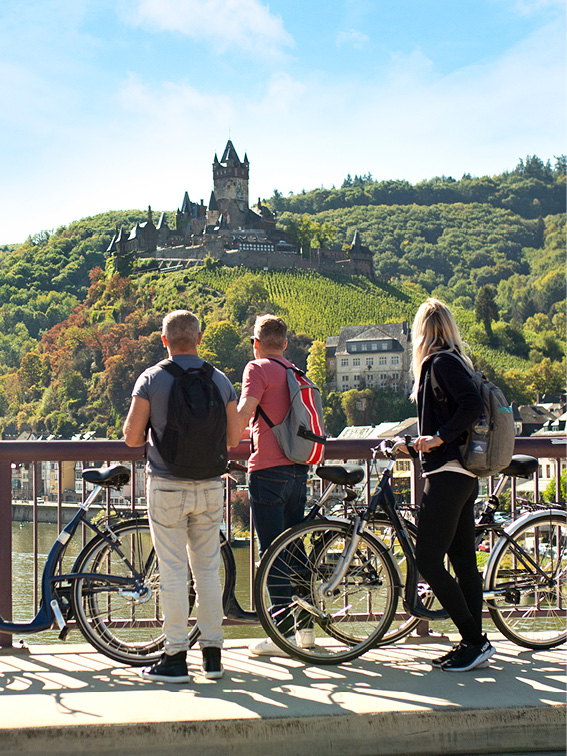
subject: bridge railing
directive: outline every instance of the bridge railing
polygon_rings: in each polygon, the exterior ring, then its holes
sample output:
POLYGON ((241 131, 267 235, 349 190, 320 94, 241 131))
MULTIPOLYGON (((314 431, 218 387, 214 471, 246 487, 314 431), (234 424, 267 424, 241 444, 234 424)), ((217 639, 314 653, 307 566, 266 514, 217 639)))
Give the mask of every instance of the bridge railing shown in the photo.
MULTIPOLYGON (((102 440, 80 441, 0 441, 0 616, 6 620, 12 620, 13 575, 12 526, 14 507, 12 484, 18 478, 14 473, 17 467, 27 467, 32 480, 28 485, 28 498, 34 532, 34 543, 32 564, 34 588, 30 603, 30 615, 36 612, 40 591, 40 580, 37 530, 42 508, 42 483, 40 473, 40 464, 47 462, 57 467, 55 492, 51 494, 57 524, 61 528, 66 509, 62 469, 65 462, 81 462, 81 467, 118 462, 131 465, 132 470, 129 509, 136 512, 136 502, 143 500, 144 492, 137 483, 136 463, 144 459, 144 447, 130 448, 123 441, 102 440)), ((527 454, 550 461, 555 469, 556 489, 556 500, 560 500, 561 459, 565 459, 567 438, 530 438, 516 438, 515 452, 527 454)), ((326 460, 357 461, 366 467, 366 496, 370 497, 372 447, 378 444, 376 440, 336 440, 328 441, 326 449, 326 460)), ((418 465, 411 463, 409 473, 412 506, 419 498, 422 486, 418 465)), ((226 524, 229 537, 231 533, 230 499, 233 487, 229 478, 226 487, 226 524)), ((245 461, 249 454, 249 443, 242 442, 231 454, 232 459, 245 461)), ((250 588, 250 606, 253 607, 252 588, 254 577, 254 549, 251 547, 249 576, 250 588)), ((517 482, 511 479, 511 500, 513 513, 516 506, 517 482)), ((0 633, 0 646, 10 646, 13 642, 10 634, 0 633)), ((539 477, 536 472, 533 483, 535 501, 540 500, 539 477)), ((251 543, 254 537, 253 525, 251 521, 251 543)), ((84 501, 86 491, 83 485, 82 496, 84 501)), ((107 492, 107 506, 111 495, 107 492)))

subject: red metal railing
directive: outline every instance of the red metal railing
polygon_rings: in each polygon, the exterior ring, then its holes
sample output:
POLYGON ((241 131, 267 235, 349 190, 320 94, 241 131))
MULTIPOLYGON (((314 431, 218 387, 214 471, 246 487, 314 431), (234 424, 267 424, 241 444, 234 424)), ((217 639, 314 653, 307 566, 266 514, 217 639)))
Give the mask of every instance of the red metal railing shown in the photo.
MULTIPOLYGON (((37 545, 38 483, 36 469, 38 463, 47 461, 59 464, 59 482, 56 500, 58 526, 62 523, 62 508, 61 464, 67 461, 82 462, 85 467, 97 462, 105 464, 112 462, 133 463, 144 458, 144 447, 131 448, 121 441, 94 441, 0 441, 0 615, 5 619, 12 619, 12 470, 15 465, 30 465, 32 473, 32 501, 35 541, 37 545)), ((565 459, 567 438, 537 438, 517 438, 515 452, 529 454, 541 459, 554 460, 556 487, 556 501, 561 499, 560 486, 561 460, 565 459)), ((326 449, 326 459, 366 461, 367 471, 367 497, 370 493, 369 482, 369 463, 372 447, 376 445, 376 439, 362 440, 329 440, 326 449)), ((421 487, 421 481, 415 464, 411 473, 411 491, 412 503, 418 498, 421 487)), ((232 459, 245 460, 249 454, 249 442, 243 442, 231 454, 232 459)), ((37 550, 35 548, 33 569, 35 578, 35 600, 37 603, 38 571, 37 550)), ((0 632, 0 646, 10 646, 12 642, 11 635, 0 632)), ((133 510, 137 496, 135 475, 133 473, 131 500, 133 510)), ((230 534, 230 486, 227 490, 227 527, 230 534)), ((539 481, 537 473, 534 477, 535 498, 539 501, 539 481)), ((511 485, 511 497, 514 504, 516 496, 516 482, 513 478, 511 485)), ((253 580, 253 549, 251 549, 251 585, 253 580)))

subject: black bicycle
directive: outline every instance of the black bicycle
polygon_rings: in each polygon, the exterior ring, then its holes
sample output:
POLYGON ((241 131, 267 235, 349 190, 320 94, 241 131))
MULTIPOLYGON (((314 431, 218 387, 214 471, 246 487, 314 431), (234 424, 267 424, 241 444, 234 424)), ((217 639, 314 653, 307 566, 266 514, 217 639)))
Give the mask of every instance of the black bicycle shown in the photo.
POLYGON ((60 639, 65 639, 74 620, 85 637, 96 649, 112 659, 132 665, 142 665, 158 657, 164 641, 159 610, 159 577, 147 518, 122 519, 117 516, 101 514, 89 519, 86 513, 104 489, 122 487, 130 480, 130 471, 124 466, 116 465, 111 467, 87 469, 82 472, 83 479, 95 487, 57 537, 48 554, 43 570, 41 582, 41 601, 36 616, 28 622, 13 622, 0 618, 0 631, 15 634, 31 634, 48 630, 55 625, 60 628, 60 639), (83 525, 95 533, 76 558, 70 572, 63 572, 62 567, 68 545, 78 528, 83 525))
MULTIPOLYGON (((414 546, 416 525, 400 515, 396 506, 390 483, 398 452, 407 445, 406 441, 382 445, 373 452, 388 457, 388 463, 367 507, 354 507, 349 517, 327 517, 308 520, 282 534, 262 557, 255 584, 257 614, 265 630, 279 647, 292 656, 308 663, 329 664, 351 660, 373 647, 391 642, 405 635, 421 620, 448 619, 445 610, 433 608, 434 597, 428 586, 421 581, 415 565, 414 546), (314 642, 309 648, 297 644, 297 632, 307 627, 314 629, 314 642), (390 630, 400 595, 408 618, 390 630), (387 541, 380 537, 388 531, 387 541)), ((493 621, 505 636, 519 645, 531 648, 551 648, 566 641, 567 575, 567 534, 565 512, 553 508, 525 513, 506 526, 494 521, 497 492, 485 506, 478 525, 479 540, 491 532, 497 535, 484 570, 484 597, 493 621)), ((364 478, 362 468, 349 465, 318 468, 317 475, 335 485, 353 486, 364 478)), ((530 476, 537 467, 537 459, 517 454, 502 475, 499 491, 509 476, 530 476)))

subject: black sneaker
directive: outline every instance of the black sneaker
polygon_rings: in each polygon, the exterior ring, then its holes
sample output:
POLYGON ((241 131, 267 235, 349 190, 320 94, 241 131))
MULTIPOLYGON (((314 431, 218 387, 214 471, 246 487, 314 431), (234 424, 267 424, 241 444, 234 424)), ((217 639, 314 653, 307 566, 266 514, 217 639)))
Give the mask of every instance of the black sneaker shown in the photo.
POLYGON ((143 678, 155 681, 178 684, 191 681, 191 677, 187 674, 186 654, 185 650, 172 655, 162 654, 160 660, 151 666, 142 669, 141 674, 143 678))
POLYGON ((442 668, 443 664, 450 660, 452 657, 460 647, 461 643, 457 643, 446 653, 441 656, 431 660, 431 665, 436 668, 442 668))
POLYGON ((482 643, 477 645, 462 641, 459 646, 451 656, 449 660, 444 663, 441 668, 443 671, 456 672, 468 671, 477 668, 487 666, 487 662, 495 654, 495 649, 490 643, 485 635, 482 643))
POLYGON ((207 679, 218 679, 222 678, 224 671, 221 661, 221 649, 218 647, 209 646, 202 649, 202 671, 207 679))

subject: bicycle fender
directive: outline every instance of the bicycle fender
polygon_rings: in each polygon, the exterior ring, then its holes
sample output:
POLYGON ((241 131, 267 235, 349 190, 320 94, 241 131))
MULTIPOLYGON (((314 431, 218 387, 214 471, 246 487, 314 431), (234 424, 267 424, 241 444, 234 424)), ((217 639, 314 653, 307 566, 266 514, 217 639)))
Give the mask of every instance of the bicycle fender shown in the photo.
MULTIPOLYGON (((566 519, 566 513, 562 510, 550 508, 548 511, 543 511, 527 512, 511 522, 504 528, 504 532, 513 540, 516 532, 524 527, 527 522, 535 522, 539 520, 543 525, 550 516, 555 516, 566 519)), ((483 580, 486 586, 491 577, 494 565, 500 557, 501 553, 509 543, 505 536, 500 536, 491 551, 483 572, 483 580)))

